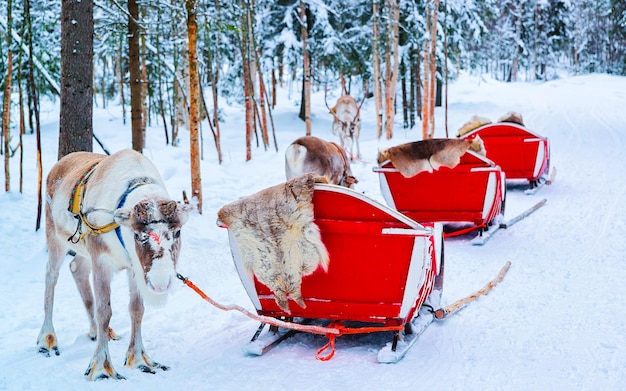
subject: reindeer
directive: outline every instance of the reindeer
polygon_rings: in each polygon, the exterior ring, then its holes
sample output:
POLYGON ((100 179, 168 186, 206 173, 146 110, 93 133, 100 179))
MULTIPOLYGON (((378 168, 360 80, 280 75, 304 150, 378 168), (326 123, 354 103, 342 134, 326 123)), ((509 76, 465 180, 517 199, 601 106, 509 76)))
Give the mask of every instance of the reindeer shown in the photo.
POLYGON ((69 266, 87 311, 90 324, 89 337, 98 343, 85 375, 90 380, 107 378, 124 379, 112 366, 108 345, 109 338, 115 338, 115 333, 109 327, 111 316, 111 282, 113 272, 127 269, 130 294, 129 308, 132 326, 129 346, 126 355, 125 366, 153 374, 157 369, 168 370, 166 366, 152 360, 146 353, 142 342, 141 325, 144 309, 144 302, 163 303, 176 276, 175 270, 181 245, 181 227, 188 219, 189 206, 177 203, 169 198, 163 182, 155 166, 139 152, 124 150, 109 156, 84 152, 71 153, 59 160, 53 167, 47 177, 46 234, 48 253, 44 305, 45 318, 37 341, 39 352, 47 356, 60 354, 52 319, 55 288, 63 260, 68 252, 75 254, 69 266), (89 275, 93 273, 93 294, 90 280, 89 275))
POLYGON ((354 184, 358 182, 352 174, 349 160, 344 149, 335 143, 326 141, 316 137, 310 136, 305 136, 295 140, 287 149, 285 155, 285 170, 287 180, 297 177, 308 172, 312 172, 326 177, 329 183, 336 184, 350 188, 354 188, 354 184))
POLYGON ((361 157, 358 140, 360 135, 360 119, 359 115, 361 107, 365 100, 365 96, 358 106, 356 100, 348 94, 343 94, 337 101, 335 105, 332 109, 327 106, 334 119, 331 129, 332 133, 339 136, 341 148, 345 148, 349 151, 351 160, 353 160, 353 144, 356 144, 357 152, 356 158, 360 159, 361 157))

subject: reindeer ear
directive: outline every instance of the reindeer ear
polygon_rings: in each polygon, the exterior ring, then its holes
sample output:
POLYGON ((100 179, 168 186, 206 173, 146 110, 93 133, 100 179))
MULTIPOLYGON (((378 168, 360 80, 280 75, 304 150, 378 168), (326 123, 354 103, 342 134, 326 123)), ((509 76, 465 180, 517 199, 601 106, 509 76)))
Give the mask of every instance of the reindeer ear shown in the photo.
POLYGON ((114 221, 120 225, 121 226, 130 226, 131 224, 131 215, 132 211, 131 208, 120 208, 114 211, 114 221))
POLYGON ((189 212, 196 209, 193 205, 185 204, 179 202, 177 203, 176 204, 176 212, 181 225, 185 224, 188 221, 189 217, 189 212))
POLYGON ((159 209, 161 213, 165 218, 169 222, 178 222, 182 225, 187 221, 189 216, 188 214, 189 210, 193 209, 193 206, 189 205, 182 204, 172 200, 162 201, 159 205, 159 209))
POLYGON ((171 221, 175 219, 176 215, 176 209, 177 205, 175 201, 162 201, 160 204, 159 208, 161 212, 166 219, 166 220, 171 221))

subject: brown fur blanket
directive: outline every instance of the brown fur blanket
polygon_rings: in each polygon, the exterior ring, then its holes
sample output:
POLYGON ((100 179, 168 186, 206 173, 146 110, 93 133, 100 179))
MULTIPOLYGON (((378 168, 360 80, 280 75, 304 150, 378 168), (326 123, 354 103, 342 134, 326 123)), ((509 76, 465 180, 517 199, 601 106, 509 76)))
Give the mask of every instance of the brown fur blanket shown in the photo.
POLYGON ((509 112, 499 117, 498 122, 516 123, 517 124, 524 126, 524 122, 521 113, 515 112, 509 112))
POLYGON ((302 307, 306 307, 301 294, 301 277, 311 274, 320 266, 327 272, 329 261, 329 255, 321 239, 319 228, 313 221, 313 206, 312 201, 315 183, 324 182, 323 178, 312 173, 308 173, 223 206, 218 212, 218 219, 227 226, 234 237, 241 254, 244 267, 255 275, 258 280, 274 292, 276 302, 285 312, 290 313, 288 301, 288 296, 302 307))
POLYGON ((469 149, 485 154, 484 146, 482 140, 478 137, 472 140, 458 139, 429 139, 413 142, 403 144, 389 148, 379 153, 378 162, 380 164, 389 159, 396 169, 405 177, 412 177, 423 171, 433 172, 433 170, 437 170, 442 166, 453 168, 459 164, 461 156, 469 149))
POLYGON ((480 127, 491 123, 491 120, 489 118, 483 117, 477 115, 473 115, 469 120, 460 127, 457 133, 457 137, 460 137, 480 127))

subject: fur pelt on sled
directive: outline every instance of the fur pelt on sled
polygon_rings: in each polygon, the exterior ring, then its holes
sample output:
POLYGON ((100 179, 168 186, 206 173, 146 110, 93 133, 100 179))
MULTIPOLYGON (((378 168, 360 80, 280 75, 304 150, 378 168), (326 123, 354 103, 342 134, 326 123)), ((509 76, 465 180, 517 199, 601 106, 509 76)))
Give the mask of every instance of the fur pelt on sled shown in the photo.
POLYGON ((290 313, 288 299, 292 299, 303 308, 307 307, 301 295, 301 285, 302 277, 311 274, 320 266, 327 272, 329 261, 328 252, 321 239, 319 228, 313 221, 313 206, 312 201, 315 183, 325 182, 324 178, 312 173, 308 173, 292 179, 282 184, 270 187, 259 192, 223 206, 218 212, 218 220, 225 224, 233 235, 239 248, 244 267, 255 275, 258 280, 274 292, 276 302, 285 312, 290 313))
POLYGON ((478 136, 471 140, 461 139, 429 139, 398 145, 379 152, 378 163, 380 164, 389 159, 396 169, 405 177, 412 177, 423 171, 433 172, 433 170, 437 170, 442 166, 453 168, 459 164, 461 156, 469 149, 485 155, 484 143, 478 136))
POLYGON ((483 117, 477 115, 473 115, 466 123, 461 126, 457 133, 457 137, 460 137, 482 126, 490 124, 492 122, 489 118, 483 117))
POLYGON ((524 126, 524 122, 521 113, 515 112, 509 112, 499 117, 498 122, 516 123, 517 124, 524 126))

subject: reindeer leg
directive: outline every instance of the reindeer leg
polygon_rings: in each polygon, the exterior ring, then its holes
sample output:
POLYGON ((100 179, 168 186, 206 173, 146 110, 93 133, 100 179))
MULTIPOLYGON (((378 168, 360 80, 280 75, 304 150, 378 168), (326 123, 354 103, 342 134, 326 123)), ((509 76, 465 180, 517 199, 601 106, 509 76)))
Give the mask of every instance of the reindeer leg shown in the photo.
MULTIPOLYGON (((70 263, 70 268, 71 272, 86 309, 90 324, 89 332, 87 335, 92 341, 96 341, 97 333, 96 324, 93 305, 94 301, 89 277, 91 272, 91 262, 85 257, 78 255, 77 254, 70 263)), ((108 333, 108 338, 114 340, 118 340, 120 339, 110 327, 108 333)))
POLYGON ((46 225, 48 252, 48 259, 45 283, 44 306, 44 321, 37 339, 37 343, 40 353, 44 354, 49 357, 51 352, 58 356, 60 353, 58 347, 57 339, 52 320, 55 288, 58 280, 60 268, 65 256, 65 247, 54 235, 54 230, 53 223, 47 219, 46 225))
POLYGON ((96 308, 97 330, 97 346, 85 375, 90 380, 97 380, 111 378, 119 380, 125 378, 116 372, 112 364, 108 347, 108 340, 109 324, 112 314, 110 302, 111 286, 111 275, 112 271, 108 264, 104 264, 102 257, 91 257, 96 260, 92 264, 96 308))
POLYGON ((138 291, 135 279, 133 277, 131 269, 128 273, 130 297, 129 308, 132 326, 131 336, 129 346, 126 354, 125 365, 130 368, 135 368, 147 373, 156 373, 156 369, 168 370, 168 367, 152 360, 150 358, 145 351, 142 340, 141 325, 144 312, 144 308, 143 301, 138 291))
POLYGON ((71 272, 86 309, 90 325, 88 336, 92 341, 96 341, 97 332, 93 306, 94 302, 89 276, 91 272, 91 262, 86 258, 77 254, 69 264, 71 272))

